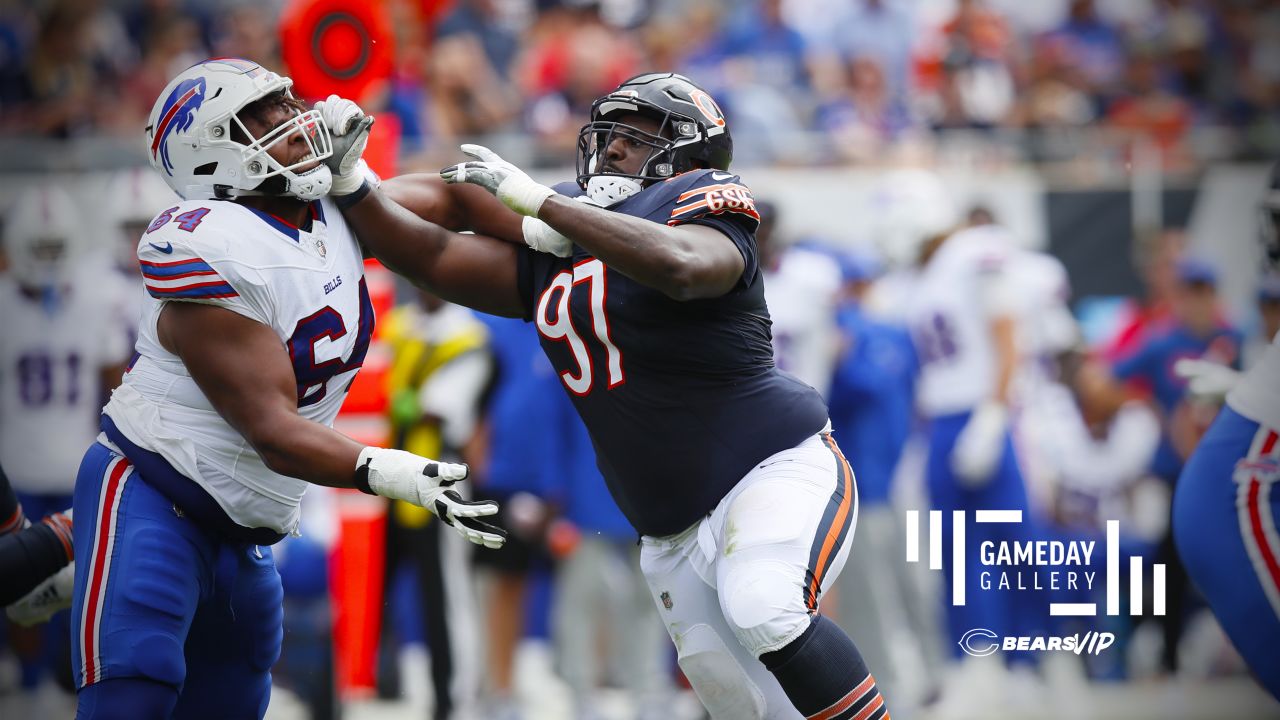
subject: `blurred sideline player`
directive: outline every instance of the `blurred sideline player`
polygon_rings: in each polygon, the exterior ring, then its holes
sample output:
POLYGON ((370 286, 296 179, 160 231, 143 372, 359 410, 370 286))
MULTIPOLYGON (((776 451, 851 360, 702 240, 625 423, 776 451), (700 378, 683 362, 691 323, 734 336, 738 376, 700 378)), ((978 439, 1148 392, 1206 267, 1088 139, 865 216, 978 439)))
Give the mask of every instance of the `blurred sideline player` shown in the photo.
POLYGON ((485 670, 484 715, 495 720, 519 720, 523 715, 515 684, 515 663, 520 646, 526 635, 526 610, 534 573, 546 572, 551 562, 543 542, 550 504, 563 461, 554 417, 559 391, 555 372, 537 345, 536 331, 516 319, 480 314, 488 329, 497 374, 485 410, 485 462, 476 475, 476 497, 499 501, 504 511, 492 521, 508 531, 508 542, 499 550, 478 549, 473 558, 477 571, 477 584, 484 589, 485 670))
MULTIPOLYGON (((446 302, 424 291, 417 291, 415 301, 398 307, 389 318, 385 336, 395 353, 388 378, 394 446, 421 456, 470 461, 476 467, 474 441, 479 423, 480 405, 493 377, 487 329, 469 310, 446 302)), ((418 592, 405 594, 418 602, 385 615, 383 638, 401 648, 413 640, 401 631, 416 624, 424 634, 431 663, 429 679, 434 689, 434 718, 444 720, 474 712, 480 677, 474 591, 468 574, 465 542, 453 533, 443 531, 427 509, 401 501, 392 501, 387 520, 387 569, 388 587, 406 570, 418 592)), ((418 685, 420 679, 401 676, 399 686, 406 689, 418 685)))
POLYGON ((834 437, 850 457, 856 458, 859 493, 859 541, 851 550, 846 570, 837 581, 836 619, 858 642, 869 663, 878 668, 877 681, 902 705, 919 702, 938 689, 930 685, 944 656, 938 641, 937 607, 931 595, 921 592, 910 572, 912 568, 897 560, 905 556, 905 530, 898 510, 891 503, 893 484, 905 446, 913 428, 917 355, 908 329, 878 317, 865 303, 882 269, 878 260, 870 256, 849 254, 842 258, 843 290, 837 314, 843 348, 834 370, 829 399, 834 437))
MULTIPOLYGON (((1150 389, 1163 426, 1162 438, 1151 466, 1151 472, 1173 490, 1184 463, 1213 418, 1212 409, 1207 412, 1204 404, 1187 401, 1187 380, 1174 373, 1178 360, 1194 360, 1239 369, 1241 360, 1242 335, 1223 320, 1216 288, 1216 271, 1206 261, 1184 257, 1177 265, 1177 283, 1173 298, 1173 317, 1164 329, 1150 332, 1137 348, 1114 365, 1113 372, 1118 379, 1128 382, 1137 381, 1150 389)), ((1155 554, 1155 562, 1166 565, 1167 613, 1157 619, 1163 632, 1160 666, 1167 673, 1176 673, 1179 667, 1178 651, 1184 627, 1184 614, 1190 589, 1184 569, 1176 549, 1172 526, 1167 525, 1155 554)))
MULTIPOLYGON (((1280 431, 1280 333, 1261 360, 1228 391, 1225 405, 1182 471, 1174 497, 1173 530, 1178 549, 1190 577, 1261 684, 1280 701, 1280 586, 1280 536, 1275 519, 1280 515, 1280 431)), ((1280 166, 1275 167, 1264 202, 1262 236, 1269 269, 1280 267, 1280 166)), ((1211 367, 1183 364, 1180 372, 1191 377, 1192 391, 1207 396, 1223 390, 1234 378, 1211 367)))
POLYGON ((119 171, 110 177, 102 210, 115 236, 111 238, 109 257, 126 289, 120 300, 119 311, 129 333, 129 345, 131 349, 137 338, 137 328, 148 294, 144 286, 137 259, 137 242, 153 219, 163 210, 181 200, 152 169, 143 167, 119 171))
POLYGON ((664 629, 639 568, 640 547, 636 542, 636 532, 614 502, 600 473, 588 432, 568 399, 557 389, 552 408, 560 452, 559 464, 563 510, 561 519, 551 527, 550 544, 558 556, 553 609, 553 628, 560 674, 573 692, 577 720, 597 720, 602 717, 594 702, 593 693, 605 680, 627 688, 636 705, 633 717, 637 720, 657 720, 670 716, 669 648, 664 638, 664 629))
MULTIPOLYGON (((894 257, 919 268, 907 304, 908 320, 921 365, 916 404, 928 423, 929 452, 926 467, 926 486, 932 510, 942 510, 943 556, 951 557, 952 511, 967 511, 967 566, 976 568, 981 540, 1008 541, 1022 538, 1030 521, 1026 491, 1011 437, 1011 405, 1018 366, 1016 289, 1009 275, 1016 251, 1002 227, 987 226, 959 229, 958 215, 940 178, 922 171, 899 171, 886 178, 887 218, 893 222, 878 241, 892 243, 894 257), (972 524, 973 512, 979 510, 1024 510, 1024 523, 972 524)), ((1020 609, 1007 592, 982 591, 978 573, 968 573, 964 606, 951 603, 952 563, 943 564, 948 647, 969 673, 953 676, 952 689, 976 697, 997 689, 999 668, 992 662, 961 656, 958 640, 969 629, 984 628, 1003 636, 1030 634, 1020 609)))
POLYGON ((270 668, 280 654, 282 586, 269 547, 299 527, 299 503, 308 483, 347 487, 430 507, 471 541, 499 545, 503 538, 476 518, 497 512, 493 504, 467 504, 448 486, 466 477, 466 468, 394 450, 363 446, 330 428, 349 384, 362 363, 374 328, 360 248, 328 194, 333 178, 322 161, 331 153, 330 135, 318 113, 306 110, 288 93, 292 82, 246 60, 218 59, 197 64, 172 79, 154 104, 145 133, 151 164, 185 200, 158 214, 136 247, 148 292, 134 364, 103 410, 102 433, 84 455, 76 485, 74 641, 73 662, 81 718, 262 717, 270 695, 270 668))
POLYGON ((0 580, 0 606, 4 606, 9 619, 22 625, 30 625, 48 620, 54 612, 69 607, 71 599, 72 513, 68 511, 48 515, 33 524, 28 520, 4 470, 0 467, 0 580))
POLYGON ((1260 281, 1257 293, 1257 306, 1260 322, 1258 334, 1249 341, 1245 348, 1243 365, 1246 370, 1251 369, 1264 358, 1273 338, 1280 332, 1280 272, 1273 271, 1265 275, 1260 281))
MULTIPOLYGON (((758 217, 750 192, 728 168, 733 152, 726 119, 710 96, 682 76, 657 72, 633 78, 593 104, 592 121, 579 132, 579 181, 548 189, 483 147, 464 148, 475 159, 444 171, 446 182, 478 184, 516 212, 466 216, 429 177, 389 181, 386 195, 367 182, 355 194, 346 215, 381 258, 453 301, 537 322, 545 351, 571 394, 596 447, 598 463, 618 504, 642 536, 642 569, 695 692, 715 717, 886 716, 887 708, 859 653, 843 631, 817 613, 818 599, 844 565, 856 514, 856 491, 851 471, 829 434, 826 407, 817 391, 774 368, 755 234, 758 217), (420 220, 415 214, 478 231, 476 236, 460 235, 420 220), (417 246, 414 251, 380 242, 390 236, 417 246), (484 236, 484 224, 505 242, 484 236)), ((335 128, 360 127, 362 113, 349 102, 333 100, 325 108, 335 128)))
POLYGON ((783 246, 777 232, 779 210, 775 204, 756 202, 761 218, 756 235, 765 287, 765 299, 770 311, 772 340, 778 368, 795 376, 827 397, 839 346, 839 333, 836 321, 836 309, 840 288, 840 267, 828 253, 798 244, 783 246))
MULTIPOLYGON (((127 328, 111 311, 124 293, 100 255, 93 252, 84 230, 86 219, 66 192, 53 184, 27 190, 17 197, 6 221, 5 244, 11 268, 0 280, 0 306, 5 307, 4 332, 0 336, 0 459, 28 516, 39 518, 70 508, 79 456, 96 435, 97 413, 105 393, 118 384, 128 358, 127 328)), ((49 625, 14 633, 14 646, 23 662, 22 687, 33 689, 50 669, 67 688, 69 628, 64 614, 49 625)))

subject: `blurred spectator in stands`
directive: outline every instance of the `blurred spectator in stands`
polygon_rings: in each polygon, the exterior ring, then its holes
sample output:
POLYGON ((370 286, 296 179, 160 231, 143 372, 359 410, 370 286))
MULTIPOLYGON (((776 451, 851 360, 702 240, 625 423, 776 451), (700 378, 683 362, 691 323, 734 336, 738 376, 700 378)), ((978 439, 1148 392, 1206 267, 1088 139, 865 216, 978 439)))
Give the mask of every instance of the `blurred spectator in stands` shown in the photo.
POLYGON ((837 14, 834 22, 822 23, 827 34, 822 37, 822 44, 814 49, 819 56, 836 54, 843 65, 853 60, 870 59, 880 68, 887 95, 904 102, 911 88, 911 64, 913 47, 917 37, 917 28, 907 7, 897 0, 852 0, 846 4, 846 12, 837 14))
MULTIPOLYGON (((143 0, 131 4, 124 13, 124 20, 127 31, 135 46, 144 50, 154 42, 154 36, 164 28, 172 27, 173 21, 177 18, 183 18, 195 22, 198 35, 198 45, 203 48, 212 47, 212 22, 206 8, 215 7, 211 4, 192 2, 185 0, 143 0)), ((203 51, 197 60, 207 57, 207 51, 203 51)), ((175 73, 186 68, 179 68, 175 73)), ((252 0, 241 0, 248 3, 252 0)))
POLYGON ((1252 337, 1245 349, 1244 365, 1247 369, 1257 362, 1280 330, 1280 275, 1272 273, 1264 277, 1260 282, 1257 294, 1259 317, 1259 330, 1256 336, 1252 337))
POLYGON ((941 58, 942 74, 940 92, 941 105, 936 123, 945 127, 966 127, 987 128, 999 125, 1010 117, 1016 95, 1017 83, 1013 39, 1004 18, 981 0, 959 0, 956 14, 943 27, 945 42, 941 58))
POLYGON ((1163 53, 1162 64, 1169 74, 1168 81, 1178 94, 1202 106, 1209 96, 1208 79, 1211 65, 1208 56, 1215 19, 1207 5, 1186 0, 1160 0, 1148 37, 1163 53))
POLYGON ((22 92, 23 99, 30 104, 18 120, 20 129, 51 137, 66 138, 89 133, 93 128, 98 110, 95 100, 97 73, 89 52, 87 18, 79 13, 72 2, 60 2, 41 17, 34 45, 27 63, 22 92))
POLYGON ((142 60, 124 80, 119 101, 112 105, 111 128, 120 135, 138 137, 140 128, 145 125, 153 103, 174 75, 204 58, 207 53, 200 43, 199 27, 193 18, 175 13, 153 19, 147 26, 147 34, 143 47, 142 60))
POLYGON ((1052 37, 1048 37, 1034 44, 1028 75, 1028 86, 1020 98, 1018 124, 1033 128, 1080 127, 1090 124, 1096 116, 1096 106, 1089 93, 1090 87, 1063 41, 1052 37))
POLYGON ((807 84, 805 64, 805 44, 800 34, 783 22, 781 15, 781 0, 756 0, 739 6, 743 10, 732 15, 724 33, 723 48, 728 62, 739 67, 730 71, 731 75, 770 87, 785 94, 796 92, 807 84))
POLYGON ((491 133, 502 129, 519 114, 520 100, 504 78, 501 70, 490 61, 482 37, 470 32, 454 32, 437 38, 429 50, 428 69, 429 84, 428 88, 431 98, 433 136, 443 145, 456 145, 455 138, 491 133))
POLYGON ((620 686, 630 691, 637 720, 654 720, 670 717, 669 651, 657 606, 639 569, 638 535, 618 509, 598 469, 593 445, 581 420, 567 396, 560 392, 553 407, 555 434, 560 441, 557 451, 564 512, 549 528, 548 543, 558 560, 552 622, 560 673, 573 694, 575 719, 594 720, 603 717, 595 699, 596 692, 601 685, 620 686))
POLYGON ((561 162, 576 145, 578 130, 588 119, 592 102, 641 70, 641 59, 638 49, 628 35, 604 23, 600 17, 598 3, 590 2, 577 7, 558 6, 545 11, 530 30, 528 53, 520 61, 522 73, 520 81, 530 100, 526 108, 526 125, 561 162))
POLYGON ((219 21, 214 27, 213 55, 221 57, 231 57, 250 58, 264 67, 280 73, 285 71, 280 55, 276 20, 265 6, 247 2, 240 2, 229 7, 219 15, 219 21))
MULTIPOLYGON (((1150 387, 1163 424, 1162 438, 1150 471, 1171 485, 1176 481, 1183 465, 1216 413, 1217 408, 1186 402, 1186 380, 1175 374, 1174 363, 1183 358, 1201 359, 1240 369, 1242 344, 1242 335, 1223 320, 1216 289, 1216 271, 1203 260, 1187 258, 1176 266, 1177 281, 1172 306, 1172 323, 1162 332, 1152 333, 1135 351, 1114 366, 1114 375, 1121 380, 1141 379, 1150 387)), ((1183 628, 1183 612, 1189 585, 1173 544, 1171 531, 1167 528, 1155 561, 1167 564, 1168 614, 1160 619, 1165 633, 1160 665, 1166 673, 1175 674, 1179 668, 1177 651, 1183 628)))
POLYGON ((1125 64, 1124 39, 1119 29, 1102 18, 1098 13, 1094 0, 1071 0, 1066 20, 1035 44, 1049 44, 1055 47, 1063 65, 1072 69, 1083 83, 1082 87, 1101 103, 1095 110, 1100 111, 1104 100, 1115 95, 1124 76, 1125 64))
POLYGON ((1183 144, 1194 119, 1191 104, 1168 89, 1161 82, 1161 57, 1155 47, 1137 46, 1130 53, 1125 85, 1120 96, 1112 103, 1104 119, 1106 124, 1120 131, 1132 139, 1142 138, 1153 142, 1163 151, 1166 168, 1185 162, 1187 149, 1183 144))
POLYGON ((487 65, 502 79, 508 78, 519 48, 519 37, 515 19, 499 11, 500 0, 459 0, 450 13, 440 20, 435 29, 436 40, 462 35, 474 38, 482 48, 487 65))
POLYGON ((814 127, 828 135, 840 159, 863 162, 883 159, 886 151, 919 127, 907 104, 904 96, 894 93, 887 87, 882 69, 876 60, 870 57, 860 57, 853 60, 841 74, 843 83, 839 93, 819 104, 815 113, 814 127))

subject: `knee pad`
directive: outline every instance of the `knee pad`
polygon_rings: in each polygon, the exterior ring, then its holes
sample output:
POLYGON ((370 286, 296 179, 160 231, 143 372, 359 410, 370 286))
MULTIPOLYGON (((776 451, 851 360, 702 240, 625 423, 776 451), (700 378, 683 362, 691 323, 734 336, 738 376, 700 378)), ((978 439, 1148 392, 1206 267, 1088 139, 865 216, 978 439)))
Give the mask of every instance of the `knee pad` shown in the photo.
POLYGON ((784 563, 773 561, 758 561, 732 568, 726 573, 719 592, 721 608, 730 627, 739 641, 754 657, 783 647, 806 629, 810 621, 800 586, 791 567, 784 563))
POLYGON ((698 623, 677 638, 678 664, 701 702, 713 720, 762 720, 766 706, 764 695, 711 626, 698 623))

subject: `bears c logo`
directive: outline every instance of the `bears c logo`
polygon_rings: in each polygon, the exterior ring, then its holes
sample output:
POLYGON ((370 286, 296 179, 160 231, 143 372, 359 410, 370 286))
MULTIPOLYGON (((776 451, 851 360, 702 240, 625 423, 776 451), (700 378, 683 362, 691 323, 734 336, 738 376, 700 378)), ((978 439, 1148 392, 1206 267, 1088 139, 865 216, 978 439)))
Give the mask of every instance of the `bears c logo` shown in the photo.
POLYGON ((160 117, 153 132, 153 138, 150 149, 153 161, 159 157, 166 172, 172 176, 173 166, 169 157, 167 142, 169 135, 174 132, 183 132, 190 128, 194 120, 194 112, 201 107, 206 91, 206 80, 201 77, 182 82, 174 89, 164 103, 160 117))

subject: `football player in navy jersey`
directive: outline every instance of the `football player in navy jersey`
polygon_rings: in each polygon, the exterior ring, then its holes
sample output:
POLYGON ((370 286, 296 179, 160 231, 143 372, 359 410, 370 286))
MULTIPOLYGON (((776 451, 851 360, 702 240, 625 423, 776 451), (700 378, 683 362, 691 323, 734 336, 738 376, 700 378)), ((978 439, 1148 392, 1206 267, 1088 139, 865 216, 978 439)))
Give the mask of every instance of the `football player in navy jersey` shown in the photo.
POLYGON ((600 468, 619 506, 642 536, 642 570, 678 652, 680 666, 713 718, 883 718, 889 713, 856 647, 841 630, 818 614, 819 597, 844 565, 858 510, 853 473, 831 437, 825 404, 815 390, 774 367, 755 233, 759 220, 751 193, 729 167, 733 148, 725 118, 712 98, 683 76, 657 72, 632 78, 593 104, 591 120, 579 133, 578 181, 547 188, 485 148, 463 146, 472 158, 435 176, 406 176, 378 184, 365 176, 358 161, 372 120, 350 101, 333 97, 317 106, 335 133, 334 194, 363 243, 393 269, 453 302, 536 323, 542 345, 589 430, 600 468))

